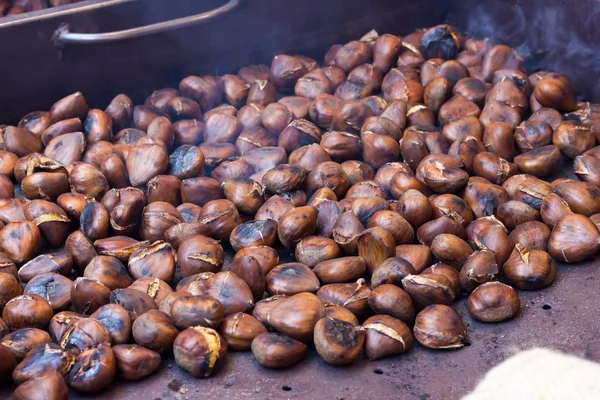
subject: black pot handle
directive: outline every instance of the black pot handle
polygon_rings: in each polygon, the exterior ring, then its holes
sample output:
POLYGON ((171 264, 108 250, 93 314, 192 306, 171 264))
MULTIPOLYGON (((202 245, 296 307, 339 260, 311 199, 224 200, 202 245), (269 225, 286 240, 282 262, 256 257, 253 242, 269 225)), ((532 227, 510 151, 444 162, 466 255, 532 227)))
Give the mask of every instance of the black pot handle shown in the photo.
POLYGON ((240 4, 241 0, 230 0, 222 6, 203 13, 148 25, 124 30, 104 33, 79 33, 71 32, 68 24, 62 24, 55 32, 52 39, 54 45, 60 48, 70 45, 82 45, 117 42, 181 28, 196 24, 208 22, 229 12, 235 8, 240 4))

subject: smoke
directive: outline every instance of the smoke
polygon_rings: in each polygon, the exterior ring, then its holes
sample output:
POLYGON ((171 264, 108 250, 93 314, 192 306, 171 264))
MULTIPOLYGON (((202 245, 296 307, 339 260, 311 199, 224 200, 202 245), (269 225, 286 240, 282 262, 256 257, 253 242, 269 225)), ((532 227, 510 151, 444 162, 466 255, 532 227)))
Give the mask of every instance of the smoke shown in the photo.
POLYGON ((502 0, 488 1, 466 0, 459 5, 453 16, 460 28, 464 29, 468 35, 481 38, 488 37, 495 43, 503 43, 514 47, 524 60, 529 72, 544 70, 562 73, 572 81, 579 93, 583 93, 586 100, 600 102, 600 0, 516 0, 510 1, 502 0))

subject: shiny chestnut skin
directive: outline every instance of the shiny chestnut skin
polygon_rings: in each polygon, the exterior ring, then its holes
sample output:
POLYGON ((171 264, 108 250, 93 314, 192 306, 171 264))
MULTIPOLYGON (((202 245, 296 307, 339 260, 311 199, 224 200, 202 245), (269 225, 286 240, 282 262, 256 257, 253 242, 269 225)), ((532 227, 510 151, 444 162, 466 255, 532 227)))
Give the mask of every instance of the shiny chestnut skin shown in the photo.
POLYGON ((365 342, 365 352, 369 360, 375 360, 387 356, 405 353, 411 349, 413 345, 413 339, 410 330, 406 324, 400 320, 387 315, 376 315, 367 319, 363 324, 366 333, 365 342))
POLYGON ((175 340, 173 348, 176 363, 181 367, 189 372, 193 376, 199 378, 210 376, 216 368, 222 364, 227 354, 227 344, 215 330, 209 328, 199 327, 190 327, 179 334, 175 340))
POLYGON ((425 347, 433 349, 450 349, 462 347, 467 336, 467 330, 459 314, 447 305, 430 305, 418 314, 415 321, 414 334, 416 340, 425 347))
POLYGON ((225 312, 223 307, 219 301, 212 296, 204 295, 197 295, 195 296, 185 296, 177 297, 171 304, 169 314, 176 326, 181 329, 185 329, 192 326, 203 326, 216 328, 225 317, 225 312))
POLYGON ((268 368, 285 368, 293 365, 299 362, 304 356, 306 352, 306 345, 288 336, 278 333, 263 333, 255 338, 252 342, 251 347, 252 352, 258 363, 262 366, 268 368))
POLYGON ((532 290, 540 289, 549 285, 555 280, 555 265, 554 261, 549 254, 541 250, 531 250, 517 243, 510 257, 502 268, 502 273, 505 280, 510 285, 519 289, 532 290))
POLYGON ((240 313, 228 315, 219 327, 219 333, 226 341, 229 349, 236 350, 250 350, 253 342, 255 338, 267 332, 267 331, 263 324, 256 318, 248 314, 240 313))
POLYGON ((53 310, 49 303, 43 298, 35 294, 24 294, 12 298, 4 305, 2 313, 2 318, 11 331, 27 328, 36 328, 43 329, 47 328, 49 322, 54 314, 53 310))
POLYGON ((469 296, 467 303, 467 308, 471 316, 476 319, 483 322, 497 322, 512 318, 519 312, 520 306, 520 300, 516 292, 512 287, 499 282, 489 282, 477 287, 469 296))
POLYGON ((117 374, 127 380, 135 380, 142 379, 153 373, 159 366, 161 361, 161 357, 158 353, 136 344, 121 344, 112 347, 116 363, 117 374))
POLYGON ((372 310, 377 314, 385 314, 390 315, 406 323, 410 323, 414 320, 415 314, 415 308, 412 300, 409 294, 397 286, 390 284, 381 284, 372 290, 369 296, 368 303, 372 310))
POLYGON ((62 374, 54 371, 48 371, 20 385, 13 394, 13 398, 16 400, 30 400, 42 398, 50 400, 67 400, 69 397, 69 390, 62 374))
POLYGON ((155 309, 156 310, 150 310, 143 314, 133 321, 132 330, 133 337, 136 343, 147 348, 160 353, 164 351, 170 351, 173 343, 179 331, 173 322, 172 318, 163 312, 155 309))

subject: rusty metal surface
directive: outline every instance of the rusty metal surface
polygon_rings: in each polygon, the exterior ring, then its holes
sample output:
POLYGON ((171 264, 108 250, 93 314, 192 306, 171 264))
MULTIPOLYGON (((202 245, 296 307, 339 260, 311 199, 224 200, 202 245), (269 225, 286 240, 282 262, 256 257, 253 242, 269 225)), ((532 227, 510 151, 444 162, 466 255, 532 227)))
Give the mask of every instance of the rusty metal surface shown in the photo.
MULTIPOLYGON (((600 361, 600 272, 600 260, 590 263, 575 265, 557 265, 557 280, 549 289, 533 292, 519 291, 522 303, 521 313, 513 320, 496 324, 478 323, 467 315, 464 295, 455 305, 467 325, 470 345, 459 350, 445 351, 428 350, 417 344, 410 353, 373 362, 361 358, 348 367, 335 367, 325 364, 313 350, 297 366, 284 370, 268 370, 258 366, 249 352, 229 354, 225 367, 209 379, 194 379, 176 366, 172 358, 167 358, 157 373, 145 380, 137 382, 117 381, 105 392, 94 394, 93 398, 105 400, 124 399, 257 399, 404 399, 458 399, 470 391, 489 369, 519 350, 534 347, 547 347, 557 349, 596 361, 600 361)), ((10 392, 8 388, 0 392, 0 398, 7 398, 10 392)), ((73 399, 82 399, 91 397, 73 394, 73 399)))

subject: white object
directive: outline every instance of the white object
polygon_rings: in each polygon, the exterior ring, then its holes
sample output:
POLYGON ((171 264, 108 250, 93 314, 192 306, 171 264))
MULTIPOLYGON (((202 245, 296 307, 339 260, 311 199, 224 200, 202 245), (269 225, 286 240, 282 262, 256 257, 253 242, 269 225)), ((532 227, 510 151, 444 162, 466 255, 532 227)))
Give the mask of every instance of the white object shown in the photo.
POLYGON ((546 349, 531 349, 514 355, 489 371, 471 394, 465 396, 462 400, 577 400, 600 400, 600 365, 590 361, 573 356, 546 349))

